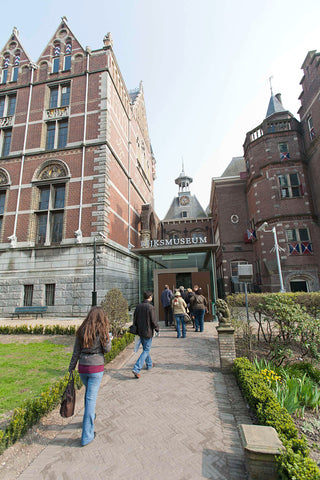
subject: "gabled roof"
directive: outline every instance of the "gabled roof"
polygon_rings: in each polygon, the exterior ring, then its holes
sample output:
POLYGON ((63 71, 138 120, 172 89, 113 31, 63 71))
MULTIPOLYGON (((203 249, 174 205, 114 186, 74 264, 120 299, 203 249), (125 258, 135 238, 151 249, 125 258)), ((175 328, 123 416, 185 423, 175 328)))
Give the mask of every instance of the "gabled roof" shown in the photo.
POLYGON ((73 55, 78 52, 84 53, 85 51, 69 27, 67 21, 66 17, 62 17, 62 20, 59 25, 54 34, 51 38, 49 42, 41 54, 37 62, 39 64, 41 60, 45 60, 49 59, 52 55, 51 48, 55 40, 60 41, 64 43, 67 38, 72 38, 73 41, 72 50, 73 55))
POLYGON ((19 49, 20 52, 20 66, 24 63, 28 63, 32 62, 30 57, 22 45, 21 41, 19 37, 19 32, 15 26, 10 37, 4 46, 0 53, 1 56, 3 56, 8 52, 10 52, 10 55, 14 55, 19 49), (16 45, 13 47, 14 43, 16 45))
POLYGON ((207 215, 197 199, 194 195, 190 195, 190 202, 187 209, 188 212, 188 217, 182 217, 181 212, 186 209, 180 205, 179 196, 174 198, 170 207, 166 215, 163 220, 164 221, 172 220, 177 219, 184 220, 192 218, 202 218, 207 217, 207 215))

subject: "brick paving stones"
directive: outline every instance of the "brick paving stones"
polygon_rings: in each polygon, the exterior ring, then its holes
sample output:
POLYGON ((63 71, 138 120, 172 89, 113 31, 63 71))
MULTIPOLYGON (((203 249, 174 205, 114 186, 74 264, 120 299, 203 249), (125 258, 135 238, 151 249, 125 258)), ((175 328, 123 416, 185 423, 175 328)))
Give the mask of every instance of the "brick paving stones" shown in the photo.
POLYGON ((203 479, 226 480, 243 480, 247 478, 244 466, 244 457, 237 428, 237 423, 252 423, 241 395, 233 376, 222 374, 220 370, 216 323, 206 323, 204 333, 195 333, 189 326, 186 338, 177 339, 173 328, 162 328, 160 336, 153 339, 151 354, 155 367, 149 371, 143 369, 139 380, 133 376, 132 369, 138 354, 133 352, 133 344, 128 347, 132 352, 118 369, 107 365, 97 402, 96 439, 84 448, 80 446, 82 410, 74 416, 71 422, 64 426, 18 478, 22 480, 72 480, 76 479, 141 480, 194 480, 203 479))

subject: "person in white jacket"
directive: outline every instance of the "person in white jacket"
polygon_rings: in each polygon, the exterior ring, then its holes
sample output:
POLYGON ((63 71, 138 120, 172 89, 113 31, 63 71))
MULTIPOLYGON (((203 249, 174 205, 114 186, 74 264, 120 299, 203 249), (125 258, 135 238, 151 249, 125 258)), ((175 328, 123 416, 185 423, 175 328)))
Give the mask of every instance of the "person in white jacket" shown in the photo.
POLYGON ((174 296, 172 300, 172 308, 176 321, 177 338, 181 338, 180 324, 181 322, 182 332, 182 338, 186 338, 186 326, 184 318, 184 316, 186 312, 187 305, 186 303, 181 296, 181 295, 180 291, 177 291, 174 296))

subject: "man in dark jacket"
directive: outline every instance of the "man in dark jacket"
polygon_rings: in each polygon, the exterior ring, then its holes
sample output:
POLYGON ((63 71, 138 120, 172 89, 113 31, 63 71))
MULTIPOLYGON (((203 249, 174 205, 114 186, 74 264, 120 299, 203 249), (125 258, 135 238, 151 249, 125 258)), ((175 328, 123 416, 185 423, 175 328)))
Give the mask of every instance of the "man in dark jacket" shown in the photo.
POLYGON ((169 285, 165 285, 165 287, 160 297, 162 306, 163 306, 165 314, 165 326, 171 326, 173 322, 173 316, 171 304, 171 301, 173 297, 173 293, 169 287, 169 285))
POLYGON ((159 327, 156 319, 155 308, 151 303, 154 294, 150 291, 145 291, 144 294, 144 301, 137 306, 134 313, 133 323, 136 327, 136 331, 139 336, 143 347, 143 351, 134 366, 132 372, 136 378, 140 378, 140 371, 144 363, 146 363, 147 370, 150 370, 154 365, 151 358, 150 353, 154 331, 159 332, 159 327))

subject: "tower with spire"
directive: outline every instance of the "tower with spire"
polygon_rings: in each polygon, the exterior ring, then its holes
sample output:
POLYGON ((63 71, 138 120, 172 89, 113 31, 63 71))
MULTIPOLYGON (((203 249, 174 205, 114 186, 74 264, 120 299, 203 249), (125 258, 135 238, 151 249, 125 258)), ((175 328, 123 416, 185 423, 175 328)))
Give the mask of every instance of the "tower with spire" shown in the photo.
POLYGON ((178 185, 178 194, 173 200, 164 220, 169 220, 181 218, 193 218, 206 217, 206 214, 196 197, 197 196, 191 195, 190 189, 190 185, 193 181, 192 177, 185 174, 184 168, 184 163, 182 160, 182 170, 178 177, 175 180, 175 184, 178 185))

